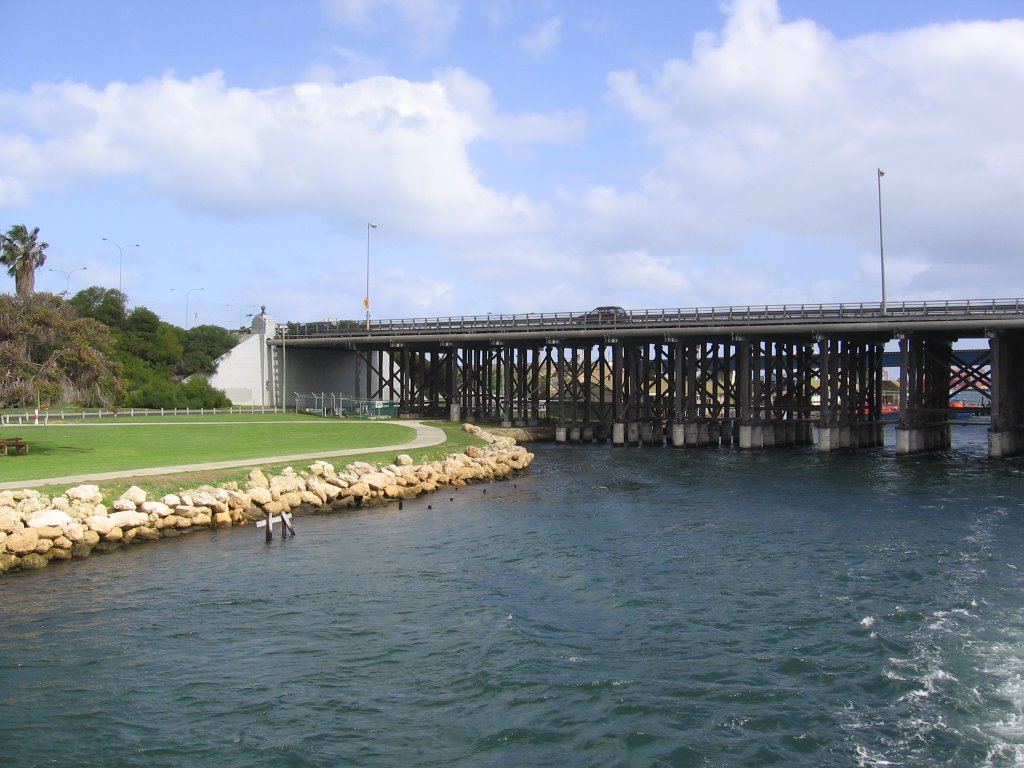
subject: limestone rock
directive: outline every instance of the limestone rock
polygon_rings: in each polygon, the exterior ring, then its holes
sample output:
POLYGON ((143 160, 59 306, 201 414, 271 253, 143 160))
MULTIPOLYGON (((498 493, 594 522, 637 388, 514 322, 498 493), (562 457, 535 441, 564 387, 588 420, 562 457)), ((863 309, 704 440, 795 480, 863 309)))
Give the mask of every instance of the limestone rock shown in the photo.
POLYGON ((129 488, 121 495, 120 499, 130 501, 137 507, 147 500, 147 494, 145 490, 133 485, 129 488))
POLYGON ((4 507, 0 509, 0 531, 7 533, 12 533, 17 531, 24 527, 24 525, 19 514, 12 507, 4 507))
POLYGON ((372 491, 382 491, 394 482, 393 476, 383 472, 374 472, 366 474, 362 478, 362 482, 366 484, 372 491))
POLYGON ((66 490, 64 495, 72 502, 77 501, 92 504, 97 504, 102 502, 103 497, 98 486, 89 484, 83 484, 66 490))
POLYGON ((399 467, 408 467, 413 465, 414 463, 413 459, 409 455, 405 454, 399 454, 395 459, 395 464, 399 467))
POLYGON ((84 523, 87 527, 89 532, 93 532, 98 534, 97 541, 103 536, 109 533, 114 526, 114 524, 110 517, 105 515, 94 515, 85 519, 84 523))
POLYGON ((59 527, 72 522, 72 518, 67 513, 52 509, 37 512, 31 515, 26 521, 26 526, 30 528, 59 527))
POLYGON ((21 561, 21 558, 12 554, 0 552, 0 574, 4 573, 18 567, 21 561))
POLYGON ((130 511, 137 511, 137 506, 135 502, 128 499, 121 498, 113 501, 110 506, 115 512, 130 511))
POLYGON ((22 529, 24 530, 9 534, 6 541, 6 548, 9 553, 16 556, 24 556, 35 551, 39 541, 39 536, 37 531, 33 529, 22 529))
POLYGON ((114 526, 122 528, 130 528, 145 525, 149 522, 148 514, 136 511, 123 511, 111 513, 108 517, 114 526))
POLYGON ((155 515, 158 517, 165 517, 171 513, 171 507, 161 501, 144 501, 139 506, 139 511, 148 515, 155 515))
POLYGON ((265 506, 273 501, 273 497, 270 491, 267 487, 260 486, 256 486, 249 490, 249 494, 252 502, 265 507, 265 506))
POLYGON ((258 467, 249 472, 248 477, 248 482, 251 487, 270 488, 269 481, 264 473, 258 467))
POLYGON ((24 555, 21 559, 20 564, 21 569, 38 569, 46 567, 49 562, 48 558, 41 554, 33 553, 35 552, 24 555))

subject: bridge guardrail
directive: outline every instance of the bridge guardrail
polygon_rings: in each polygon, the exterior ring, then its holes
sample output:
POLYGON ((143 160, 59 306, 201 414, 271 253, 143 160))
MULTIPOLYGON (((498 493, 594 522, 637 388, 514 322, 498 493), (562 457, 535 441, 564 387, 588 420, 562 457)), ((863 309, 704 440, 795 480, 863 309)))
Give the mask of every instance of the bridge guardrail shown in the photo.
POLYGON ((1009 317, 1024 315, 1024 298, 1003 299, 887 302, 884 314, 880 302, 833 303, 802 305, 755 305, 674 309, 658 309, 574 312, 477 315, 371 321, 369 330, 359 321, 324 321, 309 323, 290 323, 286 325, 288 339, 384 336, 449 333, 454 334, 506 331, 614 330, 633 327, 700 326, 769 323, 793 323, 817 320, 840 320, 852 322, 876 322, 880 320, 1009 317))

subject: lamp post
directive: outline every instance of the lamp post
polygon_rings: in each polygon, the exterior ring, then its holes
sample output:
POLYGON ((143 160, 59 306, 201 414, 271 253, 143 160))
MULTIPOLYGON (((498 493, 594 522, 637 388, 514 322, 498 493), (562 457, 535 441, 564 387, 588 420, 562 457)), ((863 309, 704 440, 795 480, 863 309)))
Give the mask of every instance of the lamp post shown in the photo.
POLYGON ((370 237, 371 229, 376 229, 378 225, 368 222, 367 227, 367 248, 366 271, 366 294, 363 302, 366 313, 366 329, 368 333, 370 329, 370 237))
POLYGON ((179 291, 185 293, 185 297, 186 301, 185 306, 185 330, 188 331, 189 311, 189 297, 191 292, 204 290, 204 287, 194 287, 186 289, 178 288, 171 288, 170 291, 179 291))
POLYGON ((879 238, 881 278, 881 313, 884 317, 887 313, 886 288, 885 275, 884 246, 882 214, 881 179, 884 175, 884 171, 878 167, 877 172, 878 198, 879 238))
POLYGON ((48 271, 52 271, 60 273, 65 275, 66 279, 66 287, 64 293, 65 299, 69 293, 69 285, 70 275, 77 271, 86 270, 88 267, 79 267, 68 271, 52 268, 48 268, 48 271))
POLYGON ((282 387, 282 396, 281 400, 284 413, 287 411, 287 401, 286 397, 287 387, 287 352, 286 339, 289 328, 287 324, 281 329, 282 339, 282 369, 281 373, 282 387))
MULTIPOLYGON (((118 288, 119 292, 123 293, 122 273, 123 263, 123 249, 121 245, 111 239, 105 237, 101 240, 113 243, 119 249, 119 281, 118 288)), ((140 244, 130 244, 123 247, 141 247, 140 244)))

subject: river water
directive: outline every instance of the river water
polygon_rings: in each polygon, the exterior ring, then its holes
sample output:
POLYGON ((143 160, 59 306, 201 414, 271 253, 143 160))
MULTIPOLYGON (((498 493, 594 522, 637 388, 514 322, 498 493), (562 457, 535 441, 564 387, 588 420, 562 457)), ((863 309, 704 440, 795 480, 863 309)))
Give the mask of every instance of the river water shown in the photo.
POLYGON ((0 763, 9 766, 790 766, 1024 766, 1024 462, 986 460, 984 427, 956 427, 951 452, 898 459, 890 449, 821 456, 810 447, 757 452, 537 445, 534 469, 513 481, 440 493, 397 507, 298 518, 296 539, 267 542, 253 527, 202 533, 0 578, 0 763))

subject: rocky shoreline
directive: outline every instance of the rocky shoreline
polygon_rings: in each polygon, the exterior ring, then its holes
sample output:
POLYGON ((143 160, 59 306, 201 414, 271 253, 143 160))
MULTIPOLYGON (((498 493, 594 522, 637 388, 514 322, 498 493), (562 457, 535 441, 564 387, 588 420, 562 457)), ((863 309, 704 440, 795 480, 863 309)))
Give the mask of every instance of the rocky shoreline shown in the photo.
POLYGON ((279 513, 342 509, 414 498, 444 488, 503 479, 528 468, 535 457, 510 437, 493 434, 467 423, 463 429, 487 441, 486 446, 471 446, 462 453, 450 454, 442 460, 417 465, 407 454, 398 455, 392 465, 381 468, 360 461, 338 470, 327 461, 317 461, 298 473, 290 467, 269 477, 257 468, 251 471, 243 487, 234 482, 218 487, 205 485, 150 500, 143 489, 133 486, 116 499, 105 501, 97 485, 78 485, 52 497, 33 490, 0 491, 0 574, 17 570, 45 568, 53 560, 67 560, 146 541, 174 537, 194 530, 250 524, 279 513))

